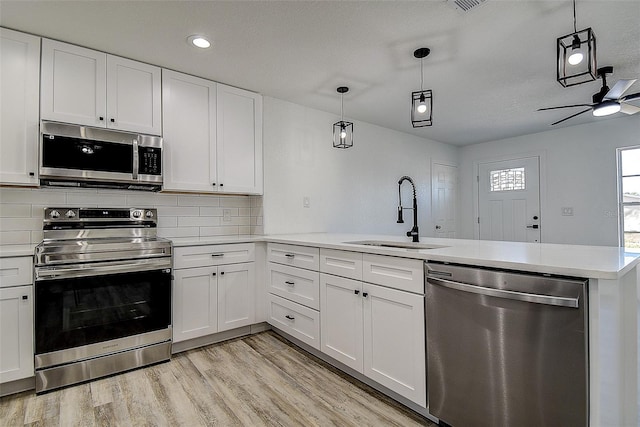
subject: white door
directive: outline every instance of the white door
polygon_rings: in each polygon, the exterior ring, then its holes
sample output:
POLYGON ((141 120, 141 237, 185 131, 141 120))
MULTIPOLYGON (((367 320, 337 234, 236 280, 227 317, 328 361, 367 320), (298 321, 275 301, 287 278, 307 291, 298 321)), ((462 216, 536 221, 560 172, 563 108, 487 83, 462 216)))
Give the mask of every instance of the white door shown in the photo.
POLYGON ((529 157, 503 161, 479 164, 478 174, 479 203, 479 239, 505 241, 540 242, 541 233, 539 182, 539 157, 529 157))
POLYGON ((254 263, 241 263, 243 264, 223 265, 218 267, 218 330, 219 332, 253 324, 255 317, 255 274, 254 263))
POLYGON ((361 282, 326 274, 320 274, 321 351, 359 372, 363 372, 363 307, 362 286, 361 282))
POLYGON ((106 54, 88 49, 51 40, 42 39, 41 119, 51 120, 90 126, 106 127, 106 54))
POLYGON ((424 296, 370 284, 364 283, 363 287, 364 307, 364 374, 368 377, 416 403, 426 408, 426 370, 424 308, 424 296))
POLYGON ((216 191, 218 182, 216 176, 216 83, 211 81, 162 69, 163 139, 163 150, 164 190, 191 191, 202 193, 216 191))
POLYGON ((244 193, 261 194, 263 185, 262 168, 262 97, 258 94, 229 86, 218 84, 217 89, 217 146, 219 191, 238 193, 244 193))
POLYGON ((15 185, 38 185, 38 156, 37 151, 39 136, 39 101, 40 63, 40 38, 6 29, 0 27, 0 183, 15 185))
POLYGON ((0 288, 0 383, 7 382, 29 377, 34 375, 33 340, 33 300, 32 295, 33 285, 4 288, 0 288))
POLYGON ((178 342, 215 333, 217 329, 217 267, 206 267, 174 270, 173 297, 173 343, 178 342))
POLYGON ((457 179, 457 167, 437 163, 433 163, 432 172, 432 212, 435 228, 434 233, 435 237, 451 238, 455 238, 456 230, 456 219, 455 215, 456 203, 457 179))
POLYGON ((161 69, 158 67, 107 54, 107 128, 158 135, 162 135, 161 116, 161 69))

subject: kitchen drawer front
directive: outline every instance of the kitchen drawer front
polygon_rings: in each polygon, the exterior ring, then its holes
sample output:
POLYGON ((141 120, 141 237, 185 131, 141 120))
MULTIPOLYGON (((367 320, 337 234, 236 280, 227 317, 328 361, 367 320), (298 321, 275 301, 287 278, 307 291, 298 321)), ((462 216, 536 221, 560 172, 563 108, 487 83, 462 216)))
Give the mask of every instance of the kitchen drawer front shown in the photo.
POLYGON ((363 259, 363 281, 414 293, 424 294, 424 272, 423 261, 419 260, 380 255, 364 254, 363 259))
POLYGON ((202 267, 249 262, 255 261, 255 244, 251 243, 236 244, 206 245, 199 246, 181 247, 174 248, 174 269, 202 267))
POLYGON ((319 267, 319 248, 275 243, 268 243, 267 255, 268 261, 312 270, 318 271, 319 267))
POLYGON ((269 292, 319 311, 319 272, 306 270, 274 263, 269 263, 268 268, 268 280, 269 292))
POLYGON ((362 280, 363 264, 363 253, 345 251, 328 249, 320 249, 320 272, 331 274, 357 280, 362 280))
POLYGON ((33 257, 9 257, 7 258, 0 258, 0 288, 33 284, 33 257))
POLYGON ((269 318, 268 322, 273 326, 311 346, 316 349, 320 350, 320 323, 319 312, 280 297, 276 295, 269 294, 269 318))

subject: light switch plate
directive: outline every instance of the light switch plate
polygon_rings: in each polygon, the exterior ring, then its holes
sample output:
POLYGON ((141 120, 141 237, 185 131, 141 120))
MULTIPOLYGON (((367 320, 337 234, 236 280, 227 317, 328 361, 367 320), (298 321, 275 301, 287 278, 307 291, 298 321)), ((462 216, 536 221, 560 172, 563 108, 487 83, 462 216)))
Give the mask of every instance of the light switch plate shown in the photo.
POLYGON ((573 216, 573 207, 563 207, 562 206, 561 211, 562 216, 573 216))
POLYGON ((306 196, 304 196, 303 199, 303 207, 306 208, 310 208, 310 197, 306 196))
POLYGON ((229 209, 223 209, 223 221, 226 222, 230 222, 231 220, 231 210, 229 209))

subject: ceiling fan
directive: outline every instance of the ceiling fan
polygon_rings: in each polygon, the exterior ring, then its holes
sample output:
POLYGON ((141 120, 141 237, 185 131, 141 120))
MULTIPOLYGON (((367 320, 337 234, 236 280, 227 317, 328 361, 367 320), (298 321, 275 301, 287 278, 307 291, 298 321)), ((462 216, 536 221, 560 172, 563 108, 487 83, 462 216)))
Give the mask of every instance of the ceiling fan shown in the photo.
POLYGON ((592 110, 594 116, 599 117, 613 114, 619 112, 631 115, 640 112, 640 107, 634 105, 628 104, 628 102, 640 99, 640 92, 623 96, 626 91, 636 82, 636 79, 627 80, 623 79, 619 80, 610 90, 606 83, 606 75, 613 73, 613 66, 598 68, 597 73, 602 80, 602 89, 592 96, 593 104, 578 104, 553 107, 541 108, 537 111, 579 107, 589 107, 589 108, 558 121, 551 124, 552 126, 563 122, 592 110))

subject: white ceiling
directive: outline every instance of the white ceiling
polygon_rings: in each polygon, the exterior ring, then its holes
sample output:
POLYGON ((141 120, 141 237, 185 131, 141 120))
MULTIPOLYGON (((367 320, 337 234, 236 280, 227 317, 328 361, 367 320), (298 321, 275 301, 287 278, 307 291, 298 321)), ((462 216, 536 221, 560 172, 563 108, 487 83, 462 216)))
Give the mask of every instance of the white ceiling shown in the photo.
MULTIPOLYGON (((237 86, 339 115, 341 102, 335 88, 344 84, 352 89, 345 97, 345 118, 364 121, 441 142, 464 145, 552 129, 548 124, 581 110, 535 111, 540 107, 591 102, 591 95, 599 90, 599 81, 565 89, 555 81, 556 38, 572 32, 572 8, 570 0, 490 0, 468 12, 460 12, 444 0, 410 1, 0 1, 0 25, 116 54, 237 86), (425 46, 433 51, 424 61, 425 88, 434 89, 434 126, 414 129, 410 125, 410 92, 420 89, 420 61, 413 57, 414 49, 425 46), (214 47, 203 52, 187 46, 187 36, 198 33, 209 35, 214 47)), ((598 66, 613 65, 615 72, 608 86, 621 78, 640 78, 640 0, 577 0, 578 30, 592 26, 597 38, 598 66)), ((587 113, 558 126, 567 126, 598 120, 587 113)), ((639 80, 626 93, 640 92, 639 80)))

